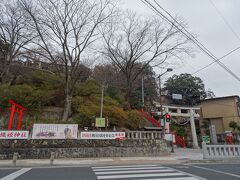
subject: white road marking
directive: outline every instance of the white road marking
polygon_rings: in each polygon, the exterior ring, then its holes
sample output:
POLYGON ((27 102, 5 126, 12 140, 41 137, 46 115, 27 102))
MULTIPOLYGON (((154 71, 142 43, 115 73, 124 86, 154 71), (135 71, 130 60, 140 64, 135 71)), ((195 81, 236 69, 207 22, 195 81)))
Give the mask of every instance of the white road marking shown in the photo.
POLYGON ((103 176, 97 176, 98 179, 109 179, 124 178, 136 178, 151 177, 155 177, 170 176, 180 176, 178 175, 182 176, 185 174, 181 173, 175 172, 177 173, 169 173, 153 174, 137 174, 119 175, 103 176))
POLYGON ((166 169, 166 167, 135 167, 137 168, 131 167, 133 168, 111 168, 97 169, 93 169, 94 172, 103 171, 109 171, 113 170, 117 171, 126 170, 136 170, 151 169, 166 169))
POLYGON ((197 178, 191 177, 171 177, 169 178, 165 178, 155 179, 157 178, 151 179, 145 179, 147 178, 141 179, 137 179, 140 180, 199 180, 197 178))
POLYGON ((184 169, 188 169, 190 167, 188 166, 176 166, 176 168, 184 169))
POLYGON ((2 178, 0 180, 13 180, 23 174, 31 170, 33 168, 24 168, 22 169, 21 169, 13 173, 9 174, 9 175, 2 178))
POLYGON ((127 167, 125 168, 132 167, 153 167, 158 165, 127 165, 125 166, 104 166, 92 167, 93 169, 97 169, 112 168, 124 168, 127 167))
POLYGON ((92 169, 99 180, 116 179, 129 179, 134 178, 141 180, 158 180, 156 179, 163 180, 207 180, 205 179, 197 176, 172 168, 164 166, 152 165, 141 165, 136 167, 135 165, 132 165, 128 166, 107 166, 103 167, 100 166, 96 167, 92 167, 92 169))
POLYGON ((240 178, 240 175, 230 173, 216 170, 214 169, 204 167, 198 166, 193 166, 191 167, 196 167, 197 168, 206 170, 214 172, 223 174, 231 176, 240 178))
POLYGON ((176 171, 184 174, 195 178, 199 180, 208 180, 205 178, 203 178, 199 176, 189 173, 187 173, 187 172, 176 169, 168 167, 168 168, 176 171))
POLYGON ((140 173, 149 173, 164 172, 174 172, 173 170, 169 169, 162 169, 158 170, 149 170, 133 171, 117 171, 101 172, 95 172, 96 175, 102 175, 107 174, 105 175, 110 174, 125 174, 140 173))

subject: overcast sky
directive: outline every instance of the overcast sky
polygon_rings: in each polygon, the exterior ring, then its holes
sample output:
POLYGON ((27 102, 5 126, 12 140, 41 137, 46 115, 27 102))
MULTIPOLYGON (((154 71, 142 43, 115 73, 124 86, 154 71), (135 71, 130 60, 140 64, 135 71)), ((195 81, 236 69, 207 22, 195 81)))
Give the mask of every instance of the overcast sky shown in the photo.
MULTIPOLYGON (((239 9, 240 5, 240 0, 156 0, 163 7, 174 16, 177 15, 183 17, 188 24, 188 30, 198 36, 197 39, 207 47, 215 56, 219 58, 234 49, 240 46, 240 13, 239 9), (232 30, 226 25, 221 15, 225 18, 227 22, 231 26, 232 30), (212 1, 219 11, 222 14, 220 15, 211 3, 212 1), (233 30, 238 35, 236 35, 231 31, 233 30)), ((217 97, 221 96, 240 95, 240 82, 235 79, 219 66, 216 63, 195 75, 200 77, 204 82, 206 89, 211 89, 217 97)), ((178 65, 170 75, 184 73, 192 73, 204 66, 212 62, 212 60, 198 50, 195 54, 195 58, 188 58, 184 59, 184 63, 178 65)), ((240 49, 223 59, 221 61, 239 77, 240 77, 240 49)), ((123 8, 127 8, 138 12, 139 13, 147 13, 156 16, 150 9, 139 0, 123 0, 123 8)), ((161 72, 156 69, 157 73, 161 72)), ((148 0, 152 2, 154 0, 148 0)))

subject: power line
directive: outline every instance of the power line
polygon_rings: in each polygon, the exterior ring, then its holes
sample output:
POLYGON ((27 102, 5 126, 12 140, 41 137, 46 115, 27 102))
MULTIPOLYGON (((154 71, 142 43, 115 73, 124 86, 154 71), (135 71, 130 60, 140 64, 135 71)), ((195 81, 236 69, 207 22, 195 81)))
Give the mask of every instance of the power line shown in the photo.
MULTIPOLYGON (((190 38, 196 46, 197 45, 201 50, 201 51, 208 55, 214 62, 215 63, 219 64, 223 69, 224 69, 236 79, 240 82, 240 78, 235 74, 227 67, 221 62, 219 61, 218 60, 204 45, 200 42, 188 31, 179 23, 178 22, 171 14, 162 7, 159 3, 154 0, 154 1, 157 5, 160 8, 171 17, 174 21, 175 22, 189 35, 190 35, 191 38, 190 38), (199 45, 200 43, 200 47, 199 45)), ((173 22, 170 20, 166 17, 168 21, 173 22)), ((182 32, 179 28, 178 29, 182 32)), ((161 11, 160 14, 162 14, 161 11)), ((188 35, 187 37, 189 38, 188 35)), ((177 27, 176 25, 175 27, 177 27)))
POLYGON ((214 1, 210 0, 209 1, 219 15, 222 19, 224 22, 228 27, 232 33, 236 36, 236 37, 240 42, 240 37, 239 36, 234 30, 230 24, 229 22, 228 24, 228 22, 224 16, 221 12, 213 2, 214 1))
POLYGON ((215 62, 219 65, 236 79, 240 82, 240 78, 235 74, 227 67, 214 56, 204 45, 200 42, 189 32, 168 12, 158 3, 154 0, 154 1, 157 5, 160 8, 166 13, 170 16, 173 21, 172 21, 162 13, 153 5, 147 0, 141 0, 144 4, 148 6, 151 10, 158 14, 159 16, 170 24, 174 26, 176 28, 190 40, 203 52, 207 55, 215 62), (178 27, 179 25, 181 28, 181 29, 178 27))
MULTIPOLYGON (((190 75, 193 75, 209 67, 215 63, 217 62, 213 62, 211 63, 210 63, 203 67, 199 69, 190 75)), ((217 60, 219 61, 224 58, 231 54, 239 49, 240 49, 240 47, 238 47, 234 49, 220 58, 217 60)))

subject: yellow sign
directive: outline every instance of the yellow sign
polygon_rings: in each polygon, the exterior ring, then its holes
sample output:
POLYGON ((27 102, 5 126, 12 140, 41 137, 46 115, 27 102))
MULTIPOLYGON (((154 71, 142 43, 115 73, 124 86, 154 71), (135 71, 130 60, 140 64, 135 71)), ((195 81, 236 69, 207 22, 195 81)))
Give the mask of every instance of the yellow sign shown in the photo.
POLYGON ((105 127, 105 118, 96 118, 95 128, 96 127, 105 127))

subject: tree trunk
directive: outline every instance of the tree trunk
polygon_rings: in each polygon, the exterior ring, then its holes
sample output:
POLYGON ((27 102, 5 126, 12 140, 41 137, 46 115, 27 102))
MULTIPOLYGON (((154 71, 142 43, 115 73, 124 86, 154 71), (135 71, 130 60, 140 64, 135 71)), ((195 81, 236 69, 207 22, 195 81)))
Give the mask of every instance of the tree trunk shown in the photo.
POLYGON ((66 94, 65 101, 64 110, 62 118, 62 121, 67 121, 71 113, 71 109, 72 99, 72 95, 66 94))
POLYGON ((127 86, 125 98, 125 100, 129 105, 131 109, 132 104, 131 103, 132 89, 132 84, 130 78, 128 79, 127 77, 127 86))
POLYGON ((71 90, 70 84, 71 86, 71 77, 70 79, 69 75, 67 75, 65 87, 65 99, 64 110, 62 118, 62 121, 67 121, 71 113, 71 108, 72 98, 72 94, 70 88, 71 90))
POLYGON ((8 77, 11 64, 11 59, 9 55, 6 55, 3 65, 3 68, 1 73, 0 82, 3 83, 3 84, 8 82, 8 78, 7 80, 8 77))

